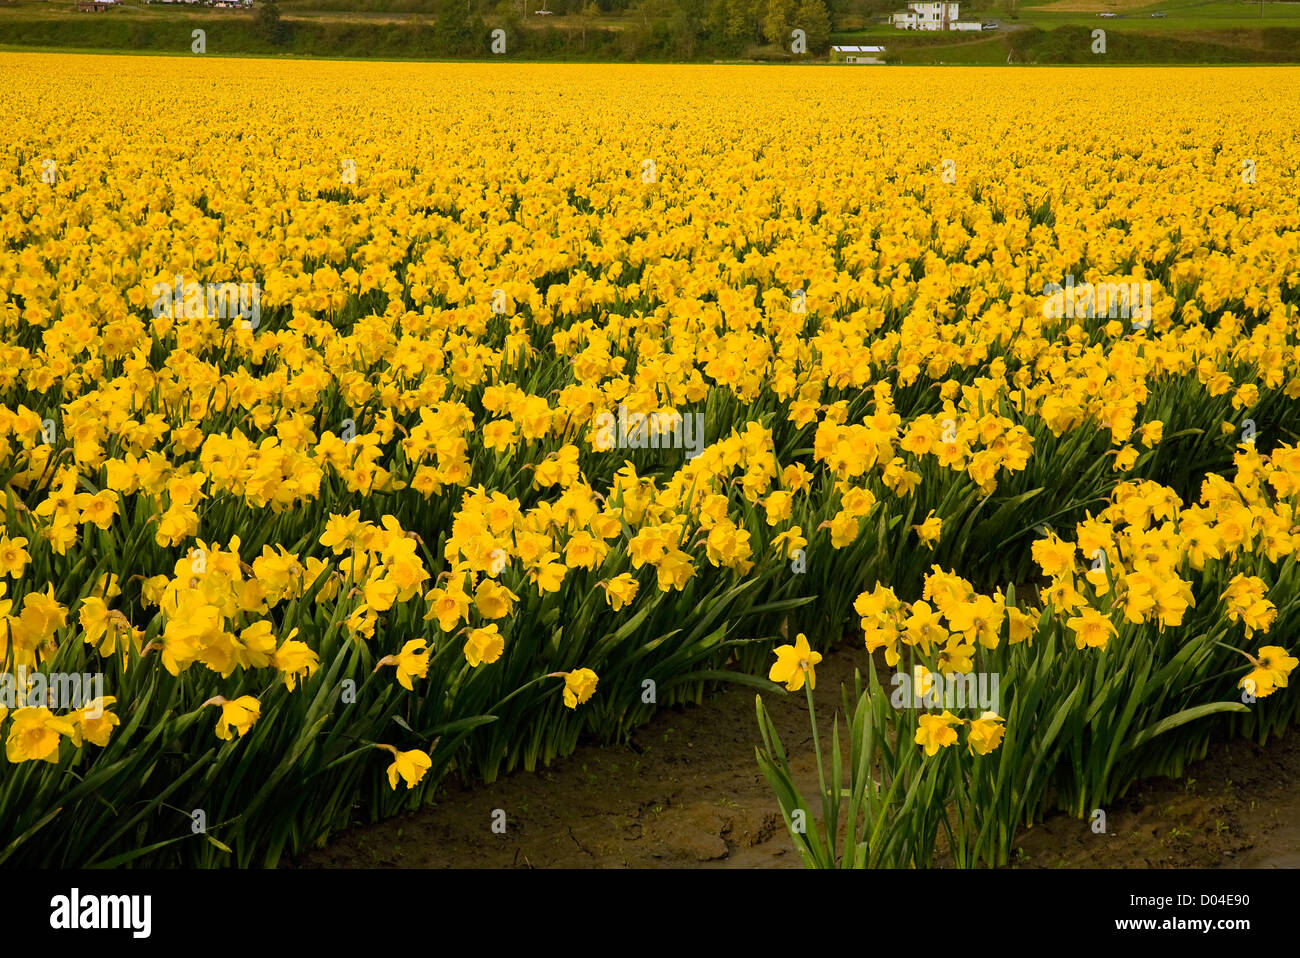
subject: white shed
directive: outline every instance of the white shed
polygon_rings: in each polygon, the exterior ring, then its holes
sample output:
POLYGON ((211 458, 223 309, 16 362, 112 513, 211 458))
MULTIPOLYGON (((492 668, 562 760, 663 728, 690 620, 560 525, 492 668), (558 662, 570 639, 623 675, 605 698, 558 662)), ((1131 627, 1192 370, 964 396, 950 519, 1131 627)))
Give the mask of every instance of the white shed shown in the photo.
POLYGON ((870 64, 879 65, 884 63, 883 56, 886 49, 882 46, 831 46, 831 60, 851 64, 870 64))

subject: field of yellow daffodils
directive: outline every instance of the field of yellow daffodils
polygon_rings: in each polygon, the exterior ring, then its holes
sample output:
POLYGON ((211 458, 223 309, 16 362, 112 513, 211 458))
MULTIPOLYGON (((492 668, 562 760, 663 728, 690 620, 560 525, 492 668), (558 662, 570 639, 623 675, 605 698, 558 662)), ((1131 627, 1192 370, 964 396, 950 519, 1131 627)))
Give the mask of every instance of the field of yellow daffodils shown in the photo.
POLYGON ((859 688, 845 695, 850 782, 831 759, 820 797, 799 796, 759 703, 760 759, 809 864, 929 864, 940 845, 962 865, 1004 861, 1014 827, 1058 807, 1087 818, 1146 773, 1178 771, 1217 734, 1269 737, 1294 723, 1300 473, 1300 71, 1281 69, 1069 71, 325 63, 0 53, 0 574, 0 864, 272 864, 360 817, 381 817, 428 802, 448 773, 477 782, 566 755, 583 735, 617 740, 661 707, 738 680, 771 694, 813 686, 819 654, 843 639, 864 645, 859 688))

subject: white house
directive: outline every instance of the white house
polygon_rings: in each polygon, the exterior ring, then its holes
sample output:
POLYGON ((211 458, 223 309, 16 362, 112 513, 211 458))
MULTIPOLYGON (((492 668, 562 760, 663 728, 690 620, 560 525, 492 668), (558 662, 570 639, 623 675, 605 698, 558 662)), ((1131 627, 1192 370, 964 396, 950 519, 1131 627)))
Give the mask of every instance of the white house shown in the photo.
POLYGON ((891 18, 894 26, 903 29, 934 30, 944 30, 949 28, 949 24, 957 20, 959 3, 942 0, 921 0, 908 3, 908 11, 893 14, 891 18))
POLYGON ((909 2, 907 11, 892 14, 891 20, 895 28, 932 31, 943 30, 958 30, 969 31, 980 30, 982 25, 977 21, 962 21, 958 19, 959 3, 945 0, 920 0, 920 2, 909 2))

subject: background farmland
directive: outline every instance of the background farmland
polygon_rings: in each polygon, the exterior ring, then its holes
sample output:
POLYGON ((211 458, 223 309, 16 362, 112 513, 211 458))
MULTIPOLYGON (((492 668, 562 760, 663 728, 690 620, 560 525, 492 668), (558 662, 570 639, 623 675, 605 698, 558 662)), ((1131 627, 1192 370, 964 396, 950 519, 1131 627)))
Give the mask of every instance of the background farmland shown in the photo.
POLYGON ((890 64, 981 64, 1300 63, 1300 3, 1277 0, 1255 3, 1238 0, 1054 0, 1046 3, 1002 2, 962 4, 961 16, 999 25, 976 33, 914 34, 897 30, 886 22, 888 13, 903 5, 890 0, 580 0, 272 0, 249 11, 129 0, 104 13, 79 13, 73 0, 20 0, 0 4, 0 47, 98 50, 191 55, 192 29, 207 31, 207 55, 283 55, 401 59, 491 59, 490 31, 506 30, 508 59, 539 60, 676 62, 825 60, 831 43, 884 43, 890 64), (790 53, 789 32, 795 26, 807 31, 809 50, 803 57, 790 53), (1106 54, 1092 52, 1094 29, 1107 31, 1106 54))

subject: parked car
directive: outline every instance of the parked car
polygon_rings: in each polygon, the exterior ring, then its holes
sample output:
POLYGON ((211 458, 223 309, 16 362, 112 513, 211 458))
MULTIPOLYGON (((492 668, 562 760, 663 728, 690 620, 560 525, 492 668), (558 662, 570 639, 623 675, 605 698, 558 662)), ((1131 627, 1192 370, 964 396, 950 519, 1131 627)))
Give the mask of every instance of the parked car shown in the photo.
POLYGON ((1149 15, 1153 18, 1163 18, 1167 17, 1167 13, 1162 11, 1154 12, 1149 15))
POLYGON ((1118 18, 1119 14, 1108 12, 1106 13, 1099 13, 1097 17, 1104 18, 1118 18))
POLYGON ((995 22, 988 22, 983 25, 983 30, 995 30, 999 28, 999 23, 995 22))

